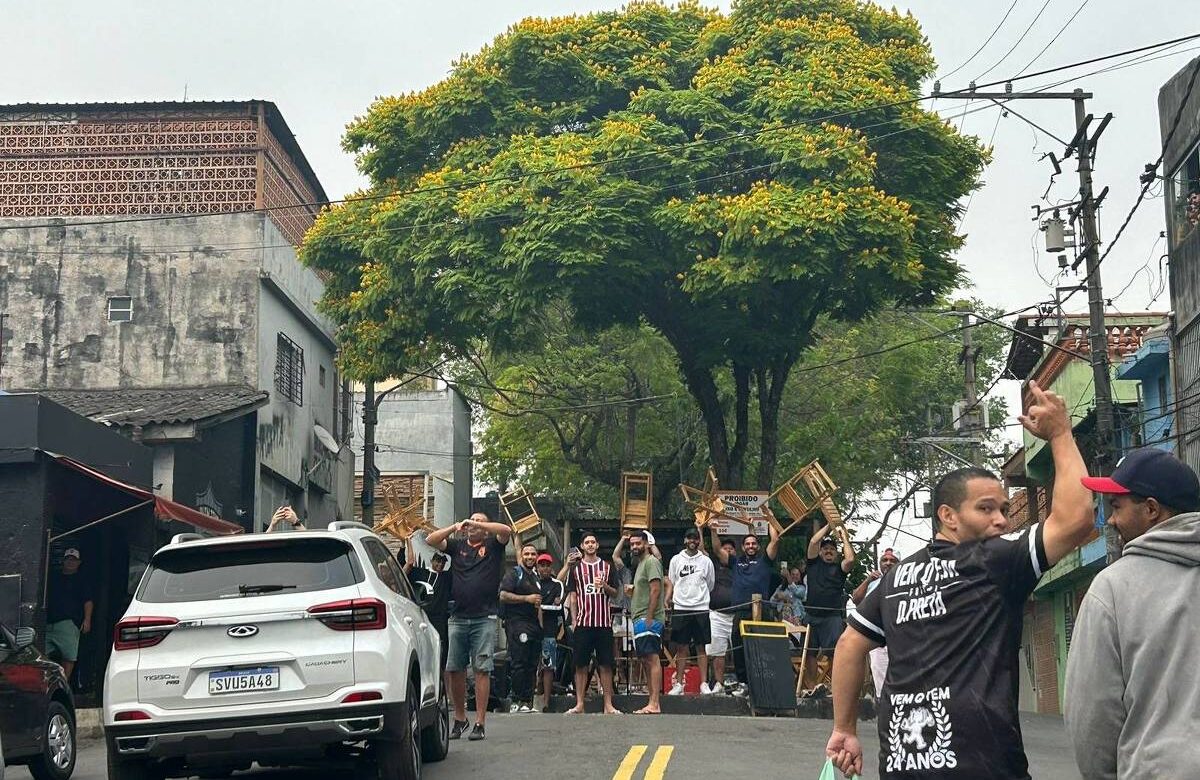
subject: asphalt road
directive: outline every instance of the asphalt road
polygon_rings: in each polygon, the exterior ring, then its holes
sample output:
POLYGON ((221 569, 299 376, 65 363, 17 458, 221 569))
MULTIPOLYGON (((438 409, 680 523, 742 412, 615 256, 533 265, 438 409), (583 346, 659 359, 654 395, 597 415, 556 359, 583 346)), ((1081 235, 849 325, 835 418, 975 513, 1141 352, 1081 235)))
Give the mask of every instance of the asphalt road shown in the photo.
MULTIPOLYGON (((453 741, 449 757, 440 764, 426 766, 425 779, 512 780, 531 777, 552 777, 556 780, 654 780, 665 777, 692 780, 716 775, 755 778, 784 777, 796 780, 816 780, 824 761, 824 746, 832 723, 807 719, 694 716, 530 715, 489 715, 487 740, 481 742, 453 741)), ((1060 718, 1034 715, 1023 717, 1023 730, 1035 780, 1080 780, 1060 718)), ((105 780, 104 744, 95 742, 82 745, 74 780, 105 780)), ((259 770, 234 776, 274 780, 317 780, 331 775, 321 770, 259 770)), ((868 749, 867 778, 877 778, 875 722, 862 722, 859 729, 868 749)), ((27 773, 14 767, 9 780, 27 777, 27 773)))

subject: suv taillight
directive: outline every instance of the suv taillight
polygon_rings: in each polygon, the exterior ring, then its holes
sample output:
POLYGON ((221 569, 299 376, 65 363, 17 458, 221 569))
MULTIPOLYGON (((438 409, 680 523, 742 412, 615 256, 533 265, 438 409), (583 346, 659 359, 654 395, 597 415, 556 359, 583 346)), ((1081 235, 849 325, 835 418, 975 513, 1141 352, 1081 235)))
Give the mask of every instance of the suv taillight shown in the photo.
POLYGON ((152 647, 162 642, 165 638, 178 623, 177 618, 163 617, 140 616, 124 619, 118 623, 114 631, 114 650, 125 650, 152 647))
POLYGON ((387 616, 386 605, 378 599, 366 598, 337 601, 310 607, 307 611, 329 628, 340 631, 373 630, 387 628, 387 616))

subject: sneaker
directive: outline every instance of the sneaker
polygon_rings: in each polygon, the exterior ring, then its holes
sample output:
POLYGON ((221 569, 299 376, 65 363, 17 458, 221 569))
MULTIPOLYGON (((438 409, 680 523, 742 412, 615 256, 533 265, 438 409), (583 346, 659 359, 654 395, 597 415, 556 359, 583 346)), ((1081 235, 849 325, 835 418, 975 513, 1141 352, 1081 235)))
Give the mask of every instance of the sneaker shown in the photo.
POLYGON ((714 682, 709 689, 709 693, 712 695, 722 695, 726 693, 724 686, 719 682, 714 682))
POLYGON ((479 741, 485 739, 485 732, 484 727, 481 723, 476 723, 468 736, 468 741, 479 741))
POLYGON ((515 702, 510 705, 509 714, 518 714, 521 710, 521 705, 515 702))
POLYGON ((523 714, 532 713, 536 711, 530 704, 526 703, 520 705, 516 712, 523 714))
POLYGON ((713 692, 708 683, 703 681, 700 688, 700 693, 703 695, 711 695, 713 692))
POLYGON ((730 691, 732 695, 738 697, 743 698, 748 695, 746 685, 739 683, 730 691))
POLYGON ((684 692, 684 686, 678 683, 675 683, 668 692, 667 695, 672 696, 681 696, 684 692))
POLYGON ((466 732, 469 726, 469 722, 465 720, 456 720, 453 725, 449 738, 449 739, 454 740, 460 739, 461 735, 466 732))

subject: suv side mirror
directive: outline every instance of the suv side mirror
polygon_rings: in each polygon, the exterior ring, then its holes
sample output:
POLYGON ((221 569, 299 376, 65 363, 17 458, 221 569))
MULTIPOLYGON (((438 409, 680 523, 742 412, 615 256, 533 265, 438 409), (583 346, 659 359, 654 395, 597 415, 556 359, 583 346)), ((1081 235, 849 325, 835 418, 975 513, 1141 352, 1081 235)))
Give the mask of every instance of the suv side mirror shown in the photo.
POLYGON ((17 629, 15 633, 15 641, 16 649, 22 649, 33 644, 36 637, 35 629, 26 627, 17 629))

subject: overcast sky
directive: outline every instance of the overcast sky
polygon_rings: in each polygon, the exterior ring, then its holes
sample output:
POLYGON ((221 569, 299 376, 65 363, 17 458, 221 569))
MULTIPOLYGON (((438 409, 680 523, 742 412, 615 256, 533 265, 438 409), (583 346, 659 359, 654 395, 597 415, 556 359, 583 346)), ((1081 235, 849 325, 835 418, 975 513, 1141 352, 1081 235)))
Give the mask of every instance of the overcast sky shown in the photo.
MULTIPOLYGON (((446 76, 455 57, 478 49, 520 18, 615 8, 621 3, 596 0, 458 0, 316 2, 309 0, 209 0, 203 3, 133 1, 0 0, 0 102, 138 101, 183 99, 267 99, 277 103, 330 196, 338 197, 362 185, 351 158, 339 148, 344 125, 379 96, 424 88, 446 76)), ((1030 211, 1050 185, 1050 164, 1037 159, 1062 145, 1010 115, 991 109, 963 117, 963 131, 995 142, 995 159, 962 224, 968 242, 960 255, 979 297, 1009 311, 1054 296, 1047 282, 1056 270, 1054 258, 1044 253, 1030 211)), ((1083 4, 1071 26, 1028 68, 1029 72, 1200 31, 1200 4, 1190 0, 1017 0, 1010 16, 976 59, 943 83, 943 90, 959 88, 990 69, 986 82, 1022 71, 1083 4)), ((1101 140, 1096 167, 1096 187, 1111 187, 1101 218, 1102 235, 1109 239, 1135 199, 1143 165, 1156 159, 1160 149, 1156 98, 1160 85, 1196 55, 1196 41, 1177 47, 1175 55, 1063 85, 1096 93, 1088 108, 1098 116, 1110 111, 1116 116, 1101 140)), ((931 41, 942 74, 950 72, 977 51, 1009 7, 1009 0, 918 0, 897 5, 914 13, 931 41)), ((1140 272, 1114 305, 1123 312, 1143 309, 1157 290, 1164 205, 1160 196, 1145 203, 1103 269, 1106 296, 1115 296, 1140 272)), ((1014 108, 1059 137, 1069 140, 1075 127, 1070 102, 1024 101, 1014 108)), ((1077 185, 1073 167, 1065 167, 1047 198, 1069 201, 1077 185)), ((933 106, 948 116, 982 104, 942 100, 933 106)), ((1056 76, 1019 82, 1018 89, 1044 85, 1056 76)), ((1168 310, 1168 295, 1164 292, 1153 308, 1168 310)), ((1081 311, 1086 308, 1083 294, 1073 299, 1081 311)), ((1103 65, 1066 72, 1076 76, 1103 65)))

